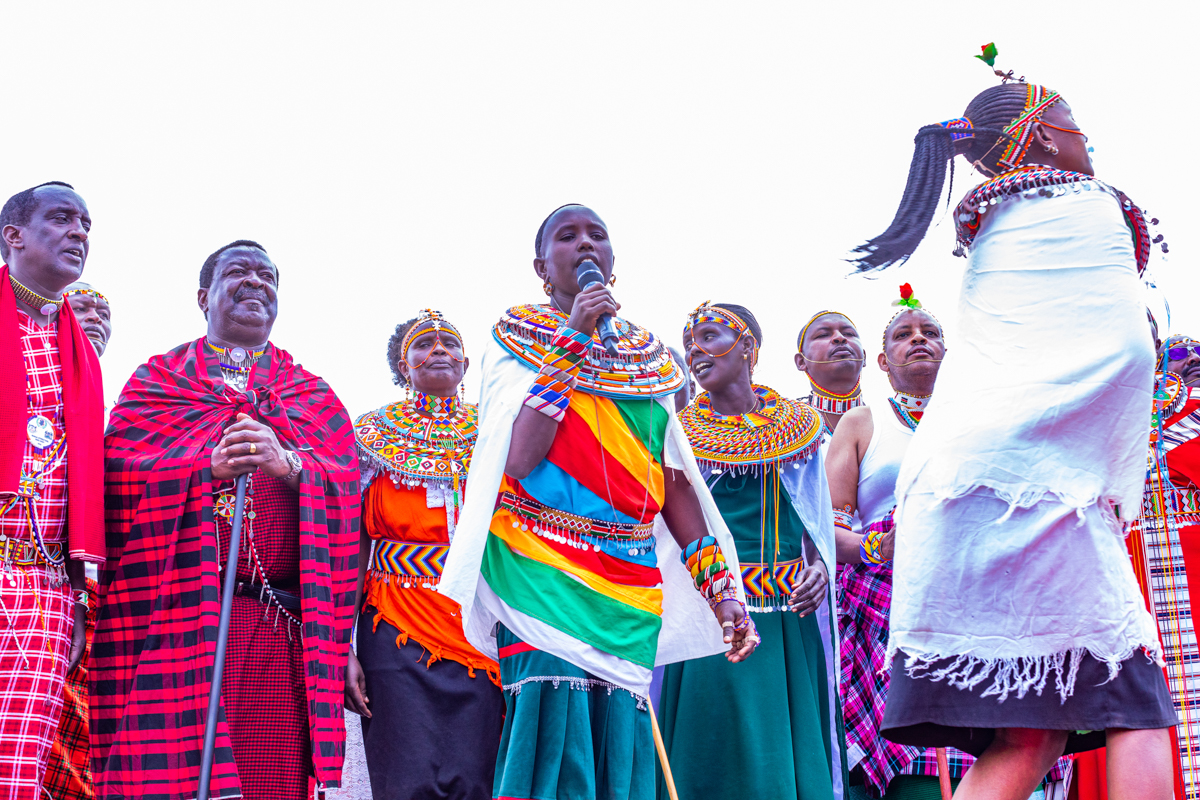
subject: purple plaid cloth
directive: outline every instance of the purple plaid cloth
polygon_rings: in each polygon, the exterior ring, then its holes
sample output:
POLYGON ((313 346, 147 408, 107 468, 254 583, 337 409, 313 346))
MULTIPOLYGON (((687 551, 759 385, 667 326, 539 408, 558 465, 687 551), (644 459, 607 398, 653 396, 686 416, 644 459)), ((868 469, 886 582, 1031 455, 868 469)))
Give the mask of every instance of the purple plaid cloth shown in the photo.
MULTIPOLYGON (((890 677, 884 669, 892 588, 892 563, 888 562, 880 565, 859 564, 839 565, 837 573, 841 668, 840 686, 849 763, 858 765, 862 770, 866 787, 872 796, 881 796, 891 780, 898 774, 937 776, 936 750, 899 745, 883 739, 879 734, 883 718, 890 677)), ((948 752, 951 777, 961 777, 974 760, 970 755, 950 748, 948 752)))

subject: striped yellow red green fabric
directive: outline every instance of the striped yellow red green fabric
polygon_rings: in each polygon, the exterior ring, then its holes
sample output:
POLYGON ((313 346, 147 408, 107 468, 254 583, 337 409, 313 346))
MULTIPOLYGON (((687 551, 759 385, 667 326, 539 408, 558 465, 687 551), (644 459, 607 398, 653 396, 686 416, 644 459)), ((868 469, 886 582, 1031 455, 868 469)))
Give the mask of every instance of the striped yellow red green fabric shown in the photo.
POLYGON ((655 553, 652 523, 664 500, 662 456, 669 414, 658 401, 647 398, 613 399, 575 391, 547 455, 527 477, 519 481, 505 475, 490 528, 480 571, 491 589, 509 607, 601 651, 649 669, 653 667, 662 612, 662 580, 655 553))

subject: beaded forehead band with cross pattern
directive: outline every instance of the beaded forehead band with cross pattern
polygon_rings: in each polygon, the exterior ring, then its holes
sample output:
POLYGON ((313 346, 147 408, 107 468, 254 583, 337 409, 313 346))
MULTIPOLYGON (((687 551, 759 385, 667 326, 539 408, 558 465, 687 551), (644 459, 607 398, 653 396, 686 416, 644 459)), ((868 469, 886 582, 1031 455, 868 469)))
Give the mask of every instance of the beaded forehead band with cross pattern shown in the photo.
MULTIPOLYGON (((431 309, 423 309, 419 313, 416 321, 404 337, 401 343, 401 358, 406 361, 408 351, 413 341, 419 336, 430 331, 435 331, 438 335, 439 340, 443 332, 454 336, 462 346, 463 338, 459 332, 439 311, 431 309)), ((462 359, 450 354, 453 359, 461 361, 462 359)))
POLYGON ((684 343, 690 338, 700 351, 714 358, 718 358, 730 353, 744 335, 748 334, 753 344, 750 362, 752 370, 758 361, 759 344, 748 324, 735 313, 722 307, 711 305, 710 301, 706 301, 690 313, 684 332, 684 343), (716 323, 732 330, 739 335, 725 352, 719 353, 710 353, 694 340, 692 329, 702 323, 716 323))
POLYGON ((79 288, 67 291, 63 293, 62 298, 66 299, 73 296, 89 296, 104 302, 107 305, 111 305, 106 297, 93 288, 79 288))

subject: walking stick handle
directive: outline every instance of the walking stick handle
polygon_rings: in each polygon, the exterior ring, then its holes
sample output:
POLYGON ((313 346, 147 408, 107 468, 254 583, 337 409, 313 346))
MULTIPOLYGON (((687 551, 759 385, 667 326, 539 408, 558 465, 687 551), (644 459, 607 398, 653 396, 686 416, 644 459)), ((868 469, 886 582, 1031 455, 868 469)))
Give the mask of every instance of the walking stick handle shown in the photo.
POLYGON ((223 671, 231 617, 232 600, 235 589, 237 564, 240 546, 240 539, 244 516, 248 474, 242 474, 236 478, 236 493, 228 556, 226 561, 216 645, 201 761, 197 800, 208 800, 214 755, 223 671))
POLYGON ((648 699, 654 741, 663 771, 670 800, 679 800, 672 773, 667 756, 661 733, 654 710, 653 702, 648 699))

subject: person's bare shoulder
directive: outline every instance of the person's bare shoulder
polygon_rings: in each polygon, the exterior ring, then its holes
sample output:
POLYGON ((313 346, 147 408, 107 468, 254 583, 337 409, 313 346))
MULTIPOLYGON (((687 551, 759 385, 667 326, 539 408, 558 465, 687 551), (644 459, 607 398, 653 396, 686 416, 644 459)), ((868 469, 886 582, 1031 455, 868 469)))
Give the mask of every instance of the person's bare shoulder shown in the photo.
POLYGON ((867 406, 859 406, 849 410, 841 419, 835 431, 830 445, 831 449, 849 448, 861 455, 865 450, 873 434, 873 418, 871 409, 867 406))

